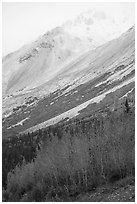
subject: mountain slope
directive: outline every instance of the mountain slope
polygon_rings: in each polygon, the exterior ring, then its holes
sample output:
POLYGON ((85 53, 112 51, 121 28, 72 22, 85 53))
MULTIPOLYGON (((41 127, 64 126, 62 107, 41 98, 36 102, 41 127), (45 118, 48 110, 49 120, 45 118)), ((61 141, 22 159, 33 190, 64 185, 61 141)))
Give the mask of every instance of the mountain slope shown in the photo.
POLYGON ((19 92, 25 91, 38 86, 52 79, 63 69, 66 71, 65 69, 70 62, 74 62, 77 57, 81 55, 87 51, 92 50, 105 43, 118 37, 132 26, 131 18, 130 20, 123 12, 120 16, 116 16, 116 17, 108 12, 105 13, 99 10, 95 9, 90 11, 82 13, 76 18, 73 20, 65 23, 65 24, 50 31, 45 34, 37 39, 36 41, 24 46, 19 50, 15 52, 10 54, 3 58, 3 96, 12 94, 18 91, 19 92))
POLYGON ((71 36, 63 31, 61 28, 57 28, 50 32, 46 34, 39 39, 33 43, 29 45, 24 47, 16 53, 12 55, 7 59, 3 60, 3 93, 12 93, 19 90, 28 89, 35 87, 49 80, 64 66, 78 55, 81 51, 86 49, 88 41, 83 41, 77 37, 71 36))
POLYGON ((24 132, 33 131, 58 122, 65 119, 75 117, 75 116, 80 117, 100 112, 103 107, 103 109, 107 107, 111 110, 117 106, 117 108, 123 103, 124 97, 129 96, 133 100, 132 105, 134 105, 134 67, 135 61, 134 59, 135 49, 134 45, 135 39, 134 33, 135 31, 133 26, 132 28, 118 38, 107 43, 99 47, 94 50, 88 51, 64 67, 48 82, 27 92, 22 93, 7 97, 3 101, 5 106, 3 127, 5 135, 12 131, 18 132, 27 131, 24 132))

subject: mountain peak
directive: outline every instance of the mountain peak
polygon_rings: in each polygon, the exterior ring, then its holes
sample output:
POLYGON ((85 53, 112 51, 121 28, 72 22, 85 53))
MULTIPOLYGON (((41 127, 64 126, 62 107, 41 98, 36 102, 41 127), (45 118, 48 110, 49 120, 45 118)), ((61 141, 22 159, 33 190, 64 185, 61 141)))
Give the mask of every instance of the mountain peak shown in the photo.
POLYGON ((114 18, 107 13, 101 10, 97 9, 93 9, 88 11, 81 14, 71 21, 69 21, 64 24, 49 31, 40 37, 35 41, 23 47, 17 51, 8 56, 3 59, 3 90, 7 92, 11 92, 19 90, 25 87, 29 88, 36 87, 46 81, 48 81, 57 74, 58 71, 62 70, 63 67, 65 67, 76 58, 90 50, 92 50, 118 37, 127 30, 131 27, 127 18, 126 22, 124 14, 120 19, 114 18), (21 82, 18 85, 18 87, 15 82, 21 82), (33 72, 33 79, 30 77, 33 72))
POLYGON ((94 44, 94 46, 99 46, 104 43, 118 37, 123 33, 127 31, 131 26, 133 26, 130 21, 124 13, 120 16, 116 17, 112 15, 108 12, 106 12, 100 9, 93 9, 86 12, 81 13, 80 15, 71 21, 69 21, 63 25, 63 28, 68 32, 74 35, 76 35, 80 37, 85 37, 85 36, 93 40, 94 44))

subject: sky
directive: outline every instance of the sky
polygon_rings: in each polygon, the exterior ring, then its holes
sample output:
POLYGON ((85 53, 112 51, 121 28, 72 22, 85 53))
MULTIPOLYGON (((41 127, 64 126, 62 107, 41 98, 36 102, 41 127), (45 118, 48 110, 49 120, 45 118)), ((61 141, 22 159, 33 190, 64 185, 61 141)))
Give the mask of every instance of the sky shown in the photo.
POLYGON ((112 14, 117 16, 121 15, 121 11, 124 11, 128 17, 133 19, 134 11, 134 3, 119 3, 121 2, 113 3, 95 3, 89 2, 85 3, 79 2, 60 2, 62 3, 57 2, 53 3, 43 2, 44 3, 33 2, 27 3, 29 2, 3 2, 2 5, 2 45, 3 43, 2 50, 2 54, 3 56, 18 49, 24 45, 31 42, 36 39, 41 35, 45 33, 49 30, 58 26, 59 26, 66 21, 74 18, 82 12, 95 8, 101 9, 103 11, 108 12, 112 14))

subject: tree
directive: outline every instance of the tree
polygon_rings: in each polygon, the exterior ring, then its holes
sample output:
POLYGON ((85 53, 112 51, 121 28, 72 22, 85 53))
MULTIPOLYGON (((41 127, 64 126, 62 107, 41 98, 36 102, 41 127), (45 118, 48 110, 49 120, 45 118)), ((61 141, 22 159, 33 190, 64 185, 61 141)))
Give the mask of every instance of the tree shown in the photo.
POLYGON ((130 109, 129 104, 127 99, 126 97, 125 106, 125 111, 128 113, 130 109))

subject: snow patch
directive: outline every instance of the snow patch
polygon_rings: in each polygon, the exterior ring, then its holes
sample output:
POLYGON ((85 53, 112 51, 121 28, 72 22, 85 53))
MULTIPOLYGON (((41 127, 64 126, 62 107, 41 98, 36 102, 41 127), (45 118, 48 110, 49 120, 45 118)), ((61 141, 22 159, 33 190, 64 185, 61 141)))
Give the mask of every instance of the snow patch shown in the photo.
POLYGON ((9 116, 13 113, 11 112, 4 114, 3 117, 4 118, 10 117, 9 116))
POLYGON ((6 129, 10 129, 17 126, 22 125, 23 125, 24 122, 30 118, 28 117, 24 119, 14 125, 12 125, 6 129))
POLYGON ((126 96, 134 90, 134 88, 133 88, 124 95, 119 99, 121 99, 125 97, 128 97, 126 96))
POLYGON ((116 86, 109 90, 104 93, 100 94, 100 95, 93 98, 89 100, 84 103, 81 104, 76 107, 69 110, 55 117, 41 123, 26 130, 20 133, 21 134, 29 132, 32 132, 42 128, 44 128, 48 126, 53 125, 67 118, 71 119, 72 118, 78 115, 79 115, 79 111, 83 110, 85 108, 89 105, 93 103, 98 103, 106 97, 106 95, 115 91, 118 89, 119 89, 126 85, 135 81, 135 77, 134 77, 132 78, 131 78, 125 81, 119 85, 116 86))
POLYGON ((53 105, 54 103, 55 102, 51 102, 50 105, 53 105))
POLYGON ((133 65, 131 66, 127 66, 126 68, 119 71, 118 71, 107 78, 108 79, 104 81, 99 83, 96 85, 94 86, 97 87, 106 83, 108 83, 108 85, 117 80, 120 80, 124 78, 122 77, 124 77, 131 73, 135 68, 133 65))

